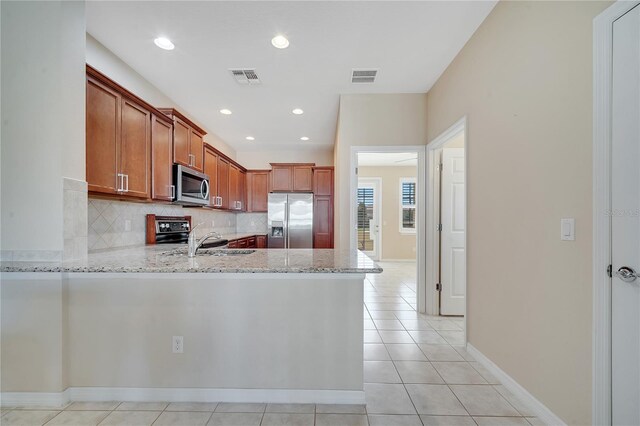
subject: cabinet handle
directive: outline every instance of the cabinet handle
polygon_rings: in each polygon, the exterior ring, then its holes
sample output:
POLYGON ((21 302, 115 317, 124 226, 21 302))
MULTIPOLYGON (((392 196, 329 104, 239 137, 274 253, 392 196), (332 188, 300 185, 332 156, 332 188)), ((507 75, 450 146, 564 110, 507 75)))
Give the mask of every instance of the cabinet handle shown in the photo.
POLYGON ((171 191, 171 200, 173 201, 175 198, 175 185, 170 185, 171 191))
POLYGON ((117 185, 116 191, 119 192, 123 192, 124 190, 124 174, 118 173, 117 174, 117 178, 116 187, 117 185))
POLYGON ((218 207, 222 207, 223 200, 221 196, 217 197, 217 199, 219 199, 218 203, 218 207))
POLYGON ((126 189, 124 189, 124 192, 129 192, 129 177, 127 173, 126 175, 125 173, 124 178, 126 178, 126 189))

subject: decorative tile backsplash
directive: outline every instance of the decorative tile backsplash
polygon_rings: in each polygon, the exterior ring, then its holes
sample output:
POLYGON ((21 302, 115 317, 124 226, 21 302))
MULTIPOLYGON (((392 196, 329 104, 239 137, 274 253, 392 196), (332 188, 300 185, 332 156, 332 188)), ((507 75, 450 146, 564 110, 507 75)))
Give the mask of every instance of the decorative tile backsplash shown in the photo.
POLYGON ((167 216, 192 216, 192 224, 202 223, 199 234, 203 234, 211 230, 215 230, 223 234, 236 233, 236 214, 199 208, 186 208, 176 205, 126 202, 89 198, 88 203, 88 250, 93 251, 102 249, 140 245, 145 244, 146 236, 146 214, 153 214, 167 216))
POLYGON ((237 215, 237 233, 249 233, 253 232, 260 233, 267 233, 267 213, 241 213, 237 215))

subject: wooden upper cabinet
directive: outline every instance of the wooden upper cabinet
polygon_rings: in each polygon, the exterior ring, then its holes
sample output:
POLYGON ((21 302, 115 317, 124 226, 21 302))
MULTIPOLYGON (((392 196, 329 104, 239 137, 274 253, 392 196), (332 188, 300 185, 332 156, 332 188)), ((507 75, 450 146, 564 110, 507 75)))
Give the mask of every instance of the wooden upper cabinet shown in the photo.
POLYGON ((238 167, 233 164, 230 164, 229 169, 229 201, 230 203, 228 208, 232 210, 239 210, 240 192, 239 193, 240 185, 240 171, 238 167))
POLYGON ((204 173, 209 176, 210 182, 210 207, 217 207, 218 187, 218 154, 207 146, 204 150, 204 173))
POLYGON ((173 152, 173 162, 179 164, 186 166, 190 166, 190 135, 191 131, 188 125, 178 118, 174 118, 173 152))
POLYGON ((122 182, 122 191, 128 195, 143 198, 149 198, 150 187, 151 183, 150 174, 151 168, 150 153, 151 131, 150 133, 151 112, 133 101, 122 97, 121 114, 121 131, 120 170, 122 182))
POLYGON ((319 196, 329 196, 333 194, 333 174, 334 172, 333 167, 315 167, 313 173, 314 173, 313 184, 313 189, 314 195, 319 196))
POLYGON ((229 194, 229 172, 230 166, 229 161, 219 155, 218 160, 218 195, 221 199, 218 207, 224 209, 230 209, 229 194))
POLYGON ((312 192, 313 188, 313 163, 271 163, 272 168, 271 175, 271 181, 270 192, 312 192))
POLYGON ((151 176, 152 182, 152 188, 151 195, 154 200, 172 201, 174 194, 172 175, 172 135, 173 127, 171 123, 159 118, 156 114, 153 114, 151 120, 151 160, 152 172, 151 176))
POLYGON ((239 200, 239 211, 247 211, 246 192, 246 172, 240 169, 239 178, 239 186, 238 190, 239 192, 238 196, 239 200))
POLYGON ((172 119, 174 123, 174 162, 194 169, 203 173, 204 145, 204 136, 206 132, 174 108, 160 108, 160 110, 172 119))
POLYGON ((293 165, 293 192, 313 192, 313 172, 312 165, 293 165))
POLYGON ((119 188, 120 181, 117 177, 120 131, 120 119, 121 97, 119 93, 95 79, 88 76, 86 87, 86 175, 88 186, 88 191, 110 194, 116 194, 119 188))
POLYGON ((247 183, 246 196, 247 212, 268 212, 268 197, 269 187, 270 171, 266 170, 249 170, 246 174, 247 183))

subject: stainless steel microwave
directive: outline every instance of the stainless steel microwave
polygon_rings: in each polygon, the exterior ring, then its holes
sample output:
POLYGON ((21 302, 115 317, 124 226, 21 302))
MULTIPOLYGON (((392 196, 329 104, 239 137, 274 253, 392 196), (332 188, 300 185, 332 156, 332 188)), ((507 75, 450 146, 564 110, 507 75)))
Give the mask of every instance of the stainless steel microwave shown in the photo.
POLYGON ((178 204, 189 205, 209 205, 209 195, 210 191, 209 180, 209 176, 205 174, 189 168, 175 164, 173 172, 173 182, 175 190, 173 201, 178 204))

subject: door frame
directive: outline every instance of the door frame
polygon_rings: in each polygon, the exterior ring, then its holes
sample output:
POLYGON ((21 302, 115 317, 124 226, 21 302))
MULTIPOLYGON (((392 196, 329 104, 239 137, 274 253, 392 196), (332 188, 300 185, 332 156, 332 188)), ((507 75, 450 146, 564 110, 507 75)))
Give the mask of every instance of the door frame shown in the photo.
MULTIPOLYGON (((374 194, 374 214, 378 213, 379 228, 379 232, 377 234, 377 241, 374 241, 374 245, 376 258, 372 259, 378 261, 382 258, 382 206, 382 178, 376 177, 357 177, 358 188, 360 187, 360 183, 371 184, 378 190, 374 194)), ((357 216, 357 209, 356 214, 357 216)))
MULTIPOLYGON (((438 280, 438 269, 440 261, 440 243, 437 229, 440 207, 440 172, 438 168, 439 161, 436 154, 449 141, 464 132, 465 172, 465 189, 464 193, 465 211, 465 268, 468 273, 468 206, 467 202, 468 196, 468 142, 467 119, 466 114, 429 143, 426 148, 427 152, 427 159, 426 176, 427 180, 426 191, 426 196, 429 203, 427 208, 426 259, 426 266, 428 273, 429 282, 434 284, 426 293, 427 313, 431 315, 439 315, 439 299, 440 293, 436 288, 435 284, 438 280)), ((467 328, 467 311, 468 299, 467 295, 468 279, 465 279, 464 341, 466 342, 467 328)))
MULTIPOLYGON (((356 229, 357 225, 357 212, 355 199, 357 188, 357 177, 356 170, 358 163, 357 157, 359 152, 394 153, 417 153, 417 194, 425 185, 425 145, 409 145, 407 146, 351 146, 350 155, 350 172, 349 207, 350 213, 349 234, 350 248, 352 251, 357 249, 356 229)), ((425 262, 424 263, 426 249, 425 242, 426 217, 425 212, 425 201, 426 197, 418 197, 417 202, 418 215, 416 226, 416 242, 417 294, 417 311, 424 314, 426 309, 425 262)))
POLYGON ((611 324, 611 279, 607 273, 607 268, 611 263, 611 239, 610 218, 607 211, 611 205, 611 113, 612 91, 612 59, 613 25, 616 20, 638 5, 640 2, 618 1, 593 19, 593 204, 592 208, 593 222, 592 226, 593 236, 592 292, 593 296, 592 373, 592 424, 610 425, 612 421, 611 324))

